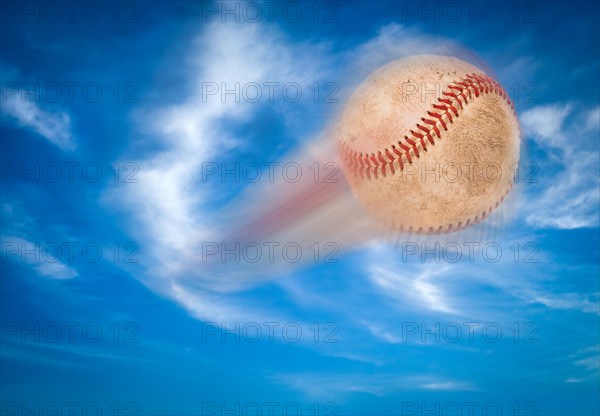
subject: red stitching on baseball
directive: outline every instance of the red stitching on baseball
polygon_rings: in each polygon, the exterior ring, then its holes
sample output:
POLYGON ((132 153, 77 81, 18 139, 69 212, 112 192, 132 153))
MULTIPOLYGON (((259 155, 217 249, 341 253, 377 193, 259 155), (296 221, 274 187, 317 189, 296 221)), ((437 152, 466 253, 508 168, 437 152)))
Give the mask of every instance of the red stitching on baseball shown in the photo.
POLYGON ((403 143, 398 140, 397 144, 401 151, 397 149, 395 145, 391 145, 391 153, 389 148, 370 154, 358 153, 345 143, 341 142, 341 152, 344 162, 353 172, 357 172, 360 177, 366 176, 370 178, 371 169, 377 178, 377 170, 381 170, 383 174, 386 168, 395 173, 394 163, 398 162, 399 170, 402 171, 404 166, 403 157, 410 163, 412 163, 411 149, 416 159, 420 156, 417 141, 426 152, 427 148, 424 138, 433 146, 435 142, 434 134, 440 140, 442 135, 438 123, 444 130, 448 130, 448 122, 452 124, 455 117, 459 117, 459 112, 455 105, 462 109, 472 101, 472 94, 478 97, 482 94, 494 93, 506 101, 514 112, 514 104, 503 88, 494 80, 486 75, 478 74, 467 74, 465 78, 460 81, 455 81, 441 94, 452 99, 439 97, 438 102, 432 105, 433 109, 427 112, 428 118, 422 117, 421 121, 432 128, 419 124, 415 128, 425 133, 422 134, 410 129, 409 133, 412 137, 416 138, 417 142, 405 135, 403 143), (383 157, 383 153, 387 156, 387 160, 383 157))
MULTIPOLYGON (((342 141, 339 145, 343 163, 353 174, 362 178, 367 177, 370 181, 372 172, 378 179, 378 170, 385 178, 388 168, 392 175, 396 173, 395 163, 397 163, 399 172, 403 171, 406 162, 412 165, 413 157, 420 158, 419 143, 423 151, 427 152, 427 142, 435 146, 435 136, 439 139, 443 138, 439 126, 448 131, 448 123, 452 124, 466 106, 474 100, 473 95, 477 98, 484 94, 495 94, 508 103, 516 117, 514 104, 502 86, 492 78, 484 74, 467 74, 465 78, 449 84, 437 101, 427 113, 427 117, 421 117, 422 124, 416 123, 416 129, 409 130, 410 139, 406 134, 403 139, 376 153, 365 154, 350 148, 348 144, 342 141)), ((473 219, 468 219, 465 223, 449 224, 446 228, 446 232, 460 230, 483 220, 496 207, 505 199, 513 185, 512 180, 510 185, 499 201, 495 205, 473 219)), ((440 225, 436 231, 431 226, 424 234, 444 232, 444 227, 440 225)), ((407 232, 415 232, 414 226, 410 226, 407 232)), ((419 227, 416 232, 423 233, 423 227, 419 227)), ((402 225, 399 231, 407 231, 402 225)))

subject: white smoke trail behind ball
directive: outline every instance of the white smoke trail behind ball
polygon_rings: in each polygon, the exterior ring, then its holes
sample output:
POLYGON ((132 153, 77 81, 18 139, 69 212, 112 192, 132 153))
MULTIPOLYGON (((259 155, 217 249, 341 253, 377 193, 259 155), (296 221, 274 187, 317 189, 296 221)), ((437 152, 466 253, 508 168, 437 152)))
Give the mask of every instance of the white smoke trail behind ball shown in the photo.
MULTIPOLYGON (((211 241, 219 243, 218 252, 207 260, 204 247, 202 253, 202 274, 221 284, 223 278, 254 282, 284 275, 312 263, 325 261, 324 257, 333 253, 335 259, 341 258, 343 253, 371 243, 375 240, 384 241, 397 247, 404 242, 439 244, 494 241, 501 237, 504 229, 512 222, 519 199, 519 187, 514 187, 508 198, 483 222, 457 232, 435 235, 415 235, 397 232, 377 223, 363 208, 353 194, 344 176, 337 148, 335 122, 324 128, 319 136, 295 149, 279 162, 281 166, 291 163, 301 167, 302 173, 298 181, 285 180, 281 175, 276 175, 273 182, 263 181, 251 185, 219 213, 218 230, 211 241), (286 245, 293 245, 288 257, 282 251, 286 245), (295 261, 297 246, 303 251, 299 261, 295 261), (268 252, 276 244, 275 254, 272 258, 268 252), (255 262, 257 246, 263 251, 255 262), (220 255, 228 250, 232 252, 237 251, 238 257, 233 254, 220 255), (318 166, 319 176, 315 176, 314 166, 318 166)), ((493 76, 491 69, 471 52, 455 44, 436 44, 433 49, 425 52, 454 56, 468 61, 493 76)), ((360 60, 362 66, 356 68, 363 78, 378 66, 409 54, 400 54, 394 49, 390 49, 369 61, 364 59, 360 60)), ((361 79, 350 83, 356 86, 361 79)))

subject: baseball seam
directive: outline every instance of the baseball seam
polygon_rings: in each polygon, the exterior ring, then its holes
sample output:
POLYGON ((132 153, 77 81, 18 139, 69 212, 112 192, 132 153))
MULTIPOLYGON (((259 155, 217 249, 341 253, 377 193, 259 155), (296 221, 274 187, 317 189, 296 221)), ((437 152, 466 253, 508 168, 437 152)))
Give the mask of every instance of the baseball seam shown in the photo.
MULTIPOLYGON (((427 113, 428 117, 421 117, 421 123, 417 123, 415 128, 410 130, 408 135, 404 135, 404 140, 399 140, 394 144, 375 153, 363 153, 351 148, 348 144, 342 141, 340 145, 340 151, 344 165, 357 177, 370 179, 378 179, 380 174, 386 178, 388 169, 391 174, 395 174, 396 170, 403 171, 406 163, 412 164, 414 159, 419 159, 422 153, 427 151, 427 143, 434 146, 436 139, 442 139, 441 129, 448 131, 448 124, 453 124, 454 120, 467 105, 485 94, 495 94, 506 101, 516 117, 514 104, 504 89, 492 78, 484 74, 474 74, 467 75, 459 81, 450 82, 437 101, 427 113)), ((427 231, 420 227, 416 230, 411 226, 407 228, 400 226, 401 231, 424 233, 434 233, 447 232, 459 230, 481 221, 504 200, 513 185, 511 180, 509 187, 495 205, 473 218, 457 224, 449 224, 444 231, 444 226, 440 226, 436 229, 429 227, 427 231)))

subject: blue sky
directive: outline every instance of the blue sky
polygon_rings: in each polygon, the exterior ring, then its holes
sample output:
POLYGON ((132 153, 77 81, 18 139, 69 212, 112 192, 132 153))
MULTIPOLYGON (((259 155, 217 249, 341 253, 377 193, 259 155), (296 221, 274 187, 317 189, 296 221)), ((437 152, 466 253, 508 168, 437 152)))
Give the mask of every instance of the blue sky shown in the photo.
POLYGON ((469 2, 297 2, 285 11, 303 12, 299 20, 275 8, 270 19, 269 4, 176 2, 89 3, 69 14, 68 2, 2 2, 1 70, 1 332, 0 374, 2 414, 21 414, 25 409, 51 409, 54 404, 67 414, 67 403, 75 402, 78 410, 100 408, 104 414, 434 414, 594 415, 599 413, 599 166, 600 102, 600 7, 595 2, 480 2, 474 10, 469 2), (319 141, 354 89, 373 70, 395 59, 412 54, 441 53, 453 48, 469 51, 486 63, 490 71, 513 97, 524 134, 523 160, 535 167, 530 180, 521 180, 504 212, 459 235, 441 237, 442 247, 459 246, 464 254, 455 262, 423 256, 423 244, 434 244, 433 239, 371 240, 352 250, 340 250, 334 262, 274 268, 258 278, 247 267, 210 275, 196 261, 200 241, 210 241, 223 208, 257 185, 247 181, 202 181, 203 163, 275 163, 319 141), (207 84, 280 82, 300 84, 304 95, 295 103, 278 94, 258 102, 205 99, 207 84), (503 255, 492 263, 480 247, 493 242, 503 255), (471 260, 464 245, 485 234, 471 260), (257 20, 248 7, 258 7, 262 14, 257 20), (318 82, 319 102, 309 88, 318 82), (51 181, 58 165, 62 177, 51 181), (240 12, 221 16, 229 7, 240 12))

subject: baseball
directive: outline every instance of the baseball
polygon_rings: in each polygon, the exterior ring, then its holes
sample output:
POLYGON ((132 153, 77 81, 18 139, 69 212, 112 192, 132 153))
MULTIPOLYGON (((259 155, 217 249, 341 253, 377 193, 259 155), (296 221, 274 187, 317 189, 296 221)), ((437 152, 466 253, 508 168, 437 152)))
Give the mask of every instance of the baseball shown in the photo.
POLYGON ((485 219, 503 200, 511 189, 519 158, 520 142, 519 126, 513 103, 504 89, 485 72, 469 63, 453 57, 428 55, 402 58, 377 69, 357 88, 346 104, 339 121, 337 134, 340 154, 346 176, 354 194, 371 214, 394 229, 412 233, 442 233, 460 230, 485 219))

